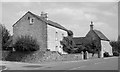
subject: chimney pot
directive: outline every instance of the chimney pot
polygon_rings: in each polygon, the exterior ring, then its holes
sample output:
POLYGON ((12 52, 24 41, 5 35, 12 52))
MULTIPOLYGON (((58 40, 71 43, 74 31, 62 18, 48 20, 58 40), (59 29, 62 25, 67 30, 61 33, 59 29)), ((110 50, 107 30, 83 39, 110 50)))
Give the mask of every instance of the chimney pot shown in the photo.
POLYGON ((41 17, 45 18, 46 20, 48 18, 47 13, 43 12, 41 12, 41 17))
POLYGON ((90 30, 93 30, 93 26, 94 26, 92 21, 91 20, 90 30))

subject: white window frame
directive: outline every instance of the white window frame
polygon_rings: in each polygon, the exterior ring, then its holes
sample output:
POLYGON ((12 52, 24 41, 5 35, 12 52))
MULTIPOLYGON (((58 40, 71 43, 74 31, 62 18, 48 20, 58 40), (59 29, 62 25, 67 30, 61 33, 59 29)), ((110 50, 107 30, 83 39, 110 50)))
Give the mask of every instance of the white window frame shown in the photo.
POLYGON ((34 18, 30 18, 30 24, 33 24, 35 19, 34 18))
POLYGON ((56 31, 55 34, 55 41, 58 41, 58 31, 56 31))

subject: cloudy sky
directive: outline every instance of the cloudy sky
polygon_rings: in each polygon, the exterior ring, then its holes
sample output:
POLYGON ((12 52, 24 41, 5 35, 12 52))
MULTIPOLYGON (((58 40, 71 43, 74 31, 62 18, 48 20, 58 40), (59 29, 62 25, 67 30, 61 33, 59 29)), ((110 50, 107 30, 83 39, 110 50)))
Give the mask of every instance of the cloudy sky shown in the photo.
POLYGON ((68 29, 72 30, 74 32, 74 36, 81 37, 85 36, 89 30, 90 21, 93 21, 94 23, 94 29, 100 30, 103 34, 104 34, 111 40, 116 40, 118 35, 118 3, 116 2, 82 2, 48 2, 30 2, 30 0, 27 0, 27 2, 2 2, 2 10, 2 16, 0 16, 0 21, 3 25, 4 24, 10 31, 12 35, 12 25, 19 19, 28 11, 30 11, 38 15, 40 15, 41 11, 47 12, 48 14, 48 19, 49 19, 60 24, 68 29))

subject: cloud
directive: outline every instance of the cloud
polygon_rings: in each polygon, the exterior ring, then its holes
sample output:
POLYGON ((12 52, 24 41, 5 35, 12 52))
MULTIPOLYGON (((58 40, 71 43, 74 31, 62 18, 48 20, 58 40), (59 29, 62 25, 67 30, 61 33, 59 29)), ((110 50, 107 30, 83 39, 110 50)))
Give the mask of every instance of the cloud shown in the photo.
MULTIPOLYGON (((84 12, 93 13, 99 13, 101 11, 96 8, 90 7, 83 7, 79 9, 83 10, 84 12)), ((87 5, 88 5, 88 4, 87 3, 87 5)), ((95 6, 96 6, 96 5, 95 4, 95 6)))
POLYGON ((85 14, 85 17, 90 21, 96 21, 97 20, 97 16, 92 14, 85 14))
POLYGON ((27 11, 21 11, 16 14, 20 17, 24 15, 27 11))
POLYGON ((111 27, 110 25, 104 22, 95 22, 94 25, 94 29, 100 30, 107 38, 108 36, 108 39, 113 40, 117 40, 118 33, 118 29, 116 27, 116 29, 111 27), (114 36, 113 37, 113 35, 114 35, 114 36))
POLYGON ((31 2, 31 0, 1 0, 1 2, 31 2))
POLYGON ((118 2, 120 0, 0 0, 3 2, 118 2))
POLYGON ((104 10, 103 14, 109 16, 115 16, 115 14, 111 12, 105 11, 104 10))
POLYGON ((87 20, 85 19, 90 20, 97 20, 97 16, 93 14, 88 13, 84 13, 86 12, 82 9, 78 9, 66 8, 61 8, 57 9, 48 9, 44 11, 48 12, 48 14, 57 15, 64 15, 70 17, 75 20, 87 20))

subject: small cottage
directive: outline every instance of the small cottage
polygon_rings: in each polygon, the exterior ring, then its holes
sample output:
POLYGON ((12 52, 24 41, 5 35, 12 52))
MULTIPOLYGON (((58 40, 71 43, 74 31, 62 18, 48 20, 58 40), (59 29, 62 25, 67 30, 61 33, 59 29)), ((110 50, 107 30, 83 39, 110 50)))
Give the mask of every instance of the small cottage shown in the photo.
POLYGON ((41 12, 41 15, 37 15, 32 13, 33 12, 28 11, 25 15, 20 18, 13 26, 13 43, 15 43, 17 38, 21 36, 23 36, 27 35, 31 36, 36 39, 37 39, 38 42, 40 46, 40 50, 42 51, 46 51, 48 49, 51 51, 57 51, 63 54, 66 52, 63 52, 62 48, 62 44, 61 46, 60 42, 64 36, 67 36, 67 29, 59 24, 50 20, 47 19, 47 14, 43 12, 41 12))
POLYGON ((94 27, 93 22, 91 22, 90 29, 90 30, 86 35, 85 37, 74 37, 73 39, 77 46, 78 45, 86 45, 90 43, 94 42, 95 46, 98 50, 98 57, 103 57, 103 53, 106 52, 108 52, 111 56, 112 54, 112 48, 109 43, 110 40, 104 35, 101 31, 93 29, 93 25, 94 27))

